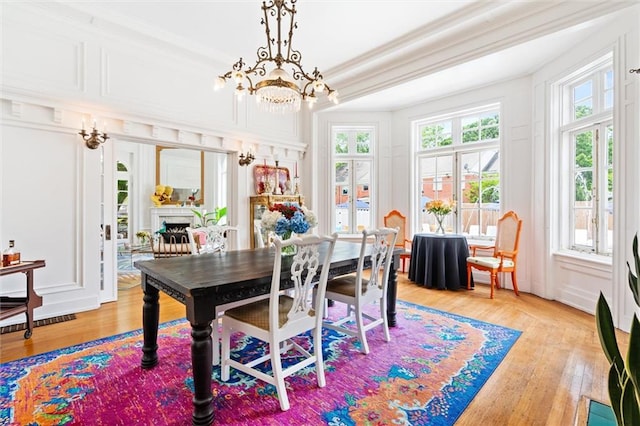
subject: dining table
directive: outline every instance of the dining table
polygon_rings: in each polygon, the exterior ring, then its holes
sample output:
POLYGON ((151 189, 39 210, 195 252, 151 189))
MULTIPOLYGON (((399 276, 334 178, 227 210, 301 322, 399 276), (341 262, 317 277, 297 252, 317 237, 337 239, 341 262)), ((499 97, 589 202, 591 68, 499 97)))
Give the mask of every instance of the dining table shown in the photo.
MULTIPOLYGON (((281 256, 273 247, 262 248, 147 260, 138 260, 133 263, 141 272, 141 284, 143 292, 143 341, 141 367, 149 370, 158 364, 159 292, 163 292, 185 305, 186 311, 185 315, 191 326, 191 357, 194 387, 192 425, 210 425, 215 417, 212 390, 212 323, 216 317, 216 306, 247 299, 269 293, 275 255, 281 256)), ((337 241, 330 262, 329 279, 357 271, 361 243, 337 241)), ((392 254, 392 261, 388 279, 387 312, 389 326, 396 326, 397 271, 401 249, 395 249, 392 254)), ((281 279, 281 289, 289 288, 292 284, 290 277, 291 257, 283 257, 281 279)), ((365 268, 371 268, 369 255, 365 259, 365 268)), ((329 246, 325 243, 321 248, 321 255, 329 246)))
POLYGON ((466 237, 461 234, 418 233, 414 235, 412 242, 412 249, 408 277, 412 281, 429 288, 433 288, 441 290, 452 290, 467 289, 467 275, 466 260, 469 255, 469 249, 466 237))

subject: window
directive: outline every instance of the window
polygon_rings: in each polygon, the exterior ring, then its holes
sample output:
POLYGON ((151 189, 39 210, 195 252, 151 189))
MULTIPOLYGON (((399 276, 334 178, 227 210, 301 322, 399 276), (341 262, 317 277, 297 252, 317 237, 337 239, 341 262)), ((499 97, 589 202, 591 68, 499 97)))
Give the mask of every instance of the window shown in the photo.
POLYGON ((614 172, 613 165, 614 131, 612 122, 613 116, 613 73, 611 56, 607 55, 570 76, 558 86, 561 94, 562 104, 569 107, 565 110, 561 109, 560 148, 560 165, 569 164, 568 170, 559 170, 562 184, 559 203, 562 214, 569 225, 560 237, 563 249, 607 255, 612 254, 613 214, 613 186, 614 172))
POLYGON ((343 234, 351 234, 359 232, 366 228, 372 227, 372 222, 370 206, 373 170, 374 129, 370 127, 351 127, 340 126, 332 128, 334 175, 333 173, 334 191, 334 213, 332 219, 335 232, 343 234))
POLYGON ((493 104, 472 110, 455 113, 449 116, 422 120, 414 122, 414 127, 417 138, 417 191, 415 197, 419 212, 421 231, 431 232, 436 229, 436 218, 425 210, 426 203, 434 199, 451 200, 456 202, 455 214, 447 216, 444 223, 445 229, 462 233, 475 238, 494 238, 500 211, 500 120, 499 105, 493 104))

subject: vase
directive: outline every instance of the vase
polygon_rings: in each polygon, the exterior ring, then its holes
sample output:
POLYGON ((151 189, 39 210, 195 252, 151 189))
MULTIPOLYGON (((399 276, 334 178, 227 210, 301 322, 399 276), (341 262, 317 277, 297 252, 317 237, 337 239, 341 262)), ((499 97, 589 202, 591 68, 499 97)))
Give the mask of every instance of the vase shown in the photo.
MULTIPOLYGON (((281 255, 284 256, 292 256, 296 254, 297 250, 297 246, 295 245, 290 245, 285 247, 281 247, 281 255)), ((293 235, 292 231, 286 231, 281 237, 281 238, 283 242, 289 240, 293 235)))
POLYGON ((445 234, 445 230, 443 224, 443 223, 445 216, 443 215, 435 215, 437 223, 437 227, 435 233, 441 234, 443 235, 445 234))

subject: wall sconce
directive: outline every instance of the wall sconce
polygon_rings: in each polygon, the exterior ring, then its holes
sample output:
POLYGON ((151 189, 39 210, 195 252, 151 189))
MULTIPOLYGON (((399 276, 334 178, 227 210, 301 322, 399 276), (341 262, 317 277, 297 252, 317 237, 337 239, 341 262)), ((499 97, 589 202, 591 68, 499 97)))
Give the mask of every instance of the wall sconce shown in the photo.
POLYGON ((106 141, 109 137, 106 132, 101 134, 97 131, 96 126, 95 120, 94 120, 92 132, 88 133, 86 132, 84 126, 84 120, 83 122, 81 131, 77 134, 80 134, 85 142, 88 148, 93 149, 97 149, 101 143, 107 142, 106 141))
POLYGON ((242 153, 239 156, 239 165, 241 166, 245 166, 250 164, 254 161, 255 157, 249 150, 246 155, 242 153))

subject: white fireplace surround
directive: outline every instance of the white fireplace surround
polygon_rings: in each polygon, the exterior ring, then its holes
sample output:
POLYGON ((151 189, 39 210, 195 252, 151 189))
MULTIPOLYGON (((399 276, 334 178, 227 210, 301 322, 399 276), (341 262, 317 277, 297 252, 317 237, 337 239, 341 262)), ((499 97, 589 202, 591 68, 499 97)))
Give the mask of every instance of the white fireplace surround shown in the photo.
POLYGON ((189 223, 191 227, 194 225, 195 217, 193 210, 199 210, 199 208, 170 206, 162 206, 164 207, 150 208, 151 220, 151 232, 154 233, 159 230, 163 222, 170 223, 189 223))

